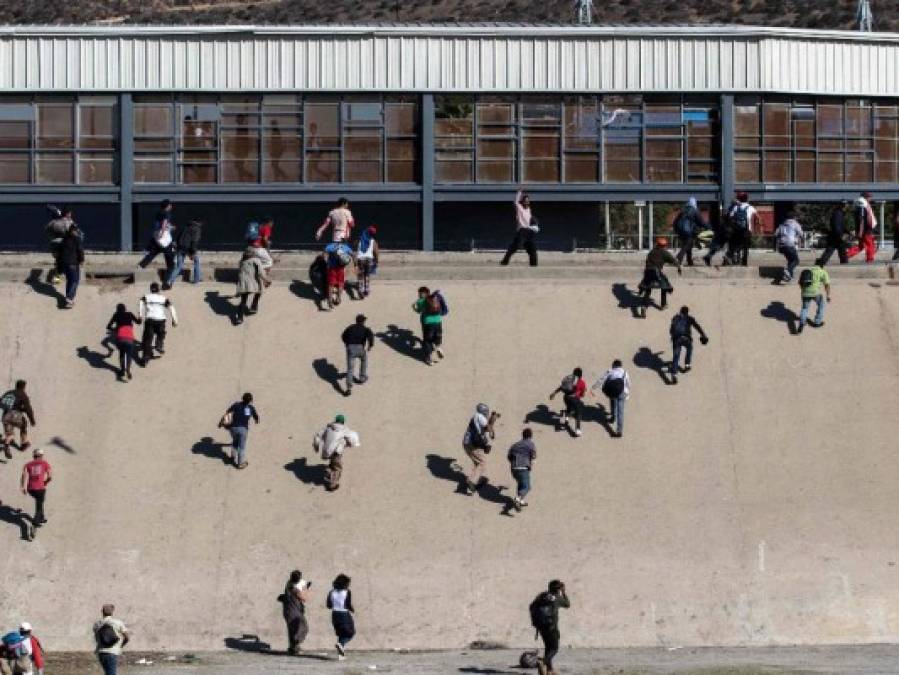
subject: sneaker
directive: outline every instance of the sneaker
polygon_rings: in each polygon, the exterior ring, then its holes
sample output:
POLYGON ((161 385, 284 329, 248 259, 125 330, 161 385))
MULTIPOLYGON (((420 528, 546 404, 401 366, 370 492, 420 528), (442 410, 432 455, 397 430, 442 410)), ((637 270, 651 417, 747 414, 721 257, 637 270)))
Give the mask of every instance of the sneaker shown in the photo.
POLYGON ((683 372, 686 373, 691 371, 691 365, 685 365, 683 368, 683 372))
POLYGON ((520 512, 522 508, 522 502, 520 498, 516 496, 513 501, 513 507, 514 507, 516 511, 520 512))
POLYGON ((812 323, 812 325, 814 328, 818 328, 823 327, 825 322, 823 321, 820 322, 812 323))
POLYGON ((246 461, 245 461, 240 464, 238 464, 236 468, 241 470, 246 468, 248 466, 248 462, 246 461))
POLYGON ((337 658, 338 661, 341 662, 346 660, 346 656, 342 654, 339 654, 337 658))
POLYGON ((711 260, 709 256, 703 256, 703 258, 702 259, 706 266, 710 266, 711 262, 711 260))
POLYGON ((70 309, 74 307, 74 300, 66 300, 64 306, 62 306, 66 309, 70 309))
POLYGON ((335 643, 335 647, 338 653, 341 660, 345 657, 345 649, 343 645, 342 645, 338 642, 339 643, 335 643))
POLYGON ((528 503, 523 499, 519 500, 520 507, 527 507, 528 505, 528 503))
POLYGON ((676 385, 678 382, 678 380, 677 375, 671 375, 671 383, 676 385))
POLYGON ((581 429, 577 428, 579 429, 575 429, 574 434, 575 436, 579 437, 583 434, 582 433, 581 429))
POLYGON ((444 357, 445 356, 443 351, 442 348, 438 348, 437 347, 436 352, 440 359, 443 359, 444 357))
POLYGON ((802 323, 800 323, 797 329, 797 334, 801 334, 802 333, 804 328, 804 324, 802 323))
POLYGON ((162 346, 158 346, 155 348, 158 354, 165 354, 165 351, 163 347, 162 346))
POLYGON ((25 442, 24 444, 20 445, 19 450, 22 452, 26 451, 27 449, 31 447, 31 443, 29 442, 25 442))
POLYGON ((126 372, 126 376, 128 380, 131 380, 132 378, 133 377, 131 372, 130 369, 126 372))
POLYGON ((548 671, 544 662, 542 659, 537 659, 537 667, 538 675, 548 675, 548 671))

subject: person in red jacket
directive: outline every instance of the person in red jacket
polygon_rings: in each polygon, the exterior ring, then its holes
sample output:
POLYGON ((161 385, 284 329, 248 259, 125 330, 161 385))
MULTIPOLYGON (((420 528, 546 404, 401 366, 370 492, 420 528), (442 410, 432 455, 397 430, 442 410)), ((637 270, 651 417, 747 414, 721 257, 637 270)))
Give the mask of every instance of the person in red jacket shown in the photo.
POLYGON ((583 400, 586 390, 586 384, 582 377, 582 369, 578 367, 573 370, 572 374, 565 377, 559 387, 550 394, 549 399, 553 399, 561 391, 566 408, 560 412, 560 427, 568 427, 569 414, 575 417, 575 428, 573 432, 574 436, 581 436, 581 422, 583 410, 583 400))
POLYGON ((34 675, 43 675, 43 671, 45 663, 44 652, 43 648, 38 638, 33 634, 33 630, 31 624, 23 621, 18 630, 25 640, 30 640, 31 646, 31 659, 33 666, 33 671, 34 675))
POLYGON ((855 203, 855 218, 857 227, 858 243, 847 251, 847 257, 852 258, 864 249, 866 263, 874 263, 877 247, 875 239, 875 233, 878 225, 871 202, 872 194, 864 191, 855 203))

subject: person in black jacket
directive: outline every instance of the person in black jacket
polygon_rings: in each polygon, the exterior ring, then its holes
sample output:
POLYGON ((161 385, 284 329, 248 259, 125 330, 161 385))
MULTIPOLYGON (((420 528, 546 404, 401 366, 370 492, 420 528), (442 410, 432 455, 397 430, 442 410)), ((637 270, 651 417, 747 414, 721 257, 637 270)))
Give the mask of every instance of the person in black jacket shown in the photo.
POLYGON ((118 375, 120 381, 132 380, 131 363, 135 359, 136 347, 134 325, 139 324, 143 321, 127 309, 125 303, 119 303, 114 314, 108 323, 106 329, 113 334, 114 341, 119 352, 119 359, 120 369, 118 375))
POLYGON ((78 235, 78 230, 74 223, 69 228, 60 246, 59 261, 66 279, 64 308, 73 308, 80 279, 80 268, 84 261, 84 252, 82 246, 81 239, 78 235))
POLYGON ((839 260, 842 265, 848 263, 848 259, 847 248, 845 240, 845 213, 849 204, 847 200, 843 200, 834 204, 830 216, 830 224, 826 239, 826 248, 821 257, 822 263, 825 265, 835 251, 838 252, 839 260))
POLYGON ((353 382, 364 384, 367 380, 367 352, 373 348, 374 342, 373 332, 365 325, 366 317, 362 314, 358 314, 354 324, 346 328, 342 334, 342 340, 345 346, 347 364, 345 396, 351 395, 353 382), (360 362, 359 378, 354 377, 353 370, 353 364, 357 358, 360 362))
POLYGON ((570 608, 570 603, 566 591, 565 584, 559 580, 551 580, 548 585, 548 590, 539 594, 532 602, 529 608, 531 616, 531 622, 544 643, 545 649, 543 659, 538 659, 537 666, 539 675, 557 675, 552 661, 558 652, 560 644, 560 638, 558 608, 570 608))
POLYGON ((675 224, 675 231, 679 238, 680 250, 675 257, 679 264, 686 257, 688 267, 693 265, 693 250, 698 235, 706 226, 699 212, 696 198, 691 196, 686 204, 677 217, 675 224))
POLYGON ((178 231, 174 242, 175 250, 175 262, 163 286, 164 289, 169 289, 184 270, 185 258, 189 257, 193 263, 193 270, 192 283, 197 284, 201 278, 200 258, 198 248, 201 236, 202 222, 198 220, 190 220, 186 225, 178 231))
POLYGON ((673 317, 669 331, 672 342, 673 356, 670 366, 670 372, 672 384, 677 384, 678 380, 677 376, 679 369, 680 355, 682 350, 686 351, 684 372, 688 372, 691 368, 693 346, 692 329, 695 328, 700 333, 700 340, 703 345, 708 344, 708 337, 702 328, 690 313, 688 306, 683 306, 677 315, 673 317))

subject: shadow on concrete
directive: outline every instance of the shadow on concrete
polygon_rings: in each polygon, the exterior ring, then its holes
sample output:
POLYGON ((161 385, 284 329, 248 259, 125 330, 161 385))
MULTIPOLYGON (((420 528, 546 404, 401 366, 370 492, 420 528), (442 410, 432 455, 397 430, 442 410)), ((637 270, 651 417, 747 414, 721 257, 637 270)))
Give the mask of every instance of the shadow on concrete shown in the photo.
POLYGON ((343 394, 344 392, 340 385, 341 374, 337 367, 325 358, 320 358, 313 361, 312 366, 319 378, 330 384, 336 392, 343 394))
POLYGON ((323 464, 309 465, 306 457, 295 459, 291 462, 285 465, 284 469, 293 473, 298 480, 308 485, 325 487, 327 485, 326 474, 327 467, 323 464))
POLYGON ((667 362, 661 357, 662 351, 654 352, 648 347, 641 347, 633 358, 633 362, 636 367, 655 371, 665 384, 670 384, 666 371, 667 362))
POLYGON ((388 324, 387 330, 376 334, 376 336, 386 345, 402 355, 419 360, 423 360, 424 356, 423 345, 421 350, 416 349, 416 342, 421 342, 419 338, 414 334, 412 330, 405 328, 400 328, 394 324, 388 324))
POLYGON ((118 374, 119 368, 107 360, 114 354, 114 344, 112 338, 108 337, 99 343, 108 350, 105 354, 101 352, 91 350, 85 345, 76 349, 76 353, 78 357, 85 360, 92 368, 104 370, 109 370, 118 374))
POLYGON ((216 315, 228 317, 232 324, 237 326, 237 308, 230 300, 231 296, 223 295, 217 291, 205 291, 204 300, 216 315))
MULTIPOLYGON (((459 464, 455 459, 431 453, 426 456, 427 468, 434 477, 456 483, 456 493, 465 493, 466 477, 459 464)), ((508 515, 512 507, 512 498, 503 494, 507 486, 498 486, 488 482, 481 482, 476 492, 479 497, 488 502, 498 504, 504 507, 502 514, 508 515)))
POLYGON ((553 427, 557 430, 561 428, 558 414, 549 408, 548 404, 538 404, 534 409, 526 414, 523 421, 524 424, 539 424, 553 427))
POLYGON ((62 308, 65 303, 65 298, 64 294, 58 291, 56 287, 42 278, 42 273, 40 269, 31 269, 24 283, 31 288, 35 293, 57 300, 57 308, 62 308))
POLYGON ((611 288, 612 292, 618 303, 618 307, 624 309, 629 309, 633 318, 640 318, 640 308, 644 306, 642 300, 638 294, 628 288, 626 284, 622 283, 614 283, 611 288))
POLYGON ((584 405, 582 420, 585 425, 588 422, 595 422, 602 426, 609 435, 613 436, 613 430, 610 420, 610 407, 608 408, 599 401, 603 400, 609 401, 603 394, 597 394, 598 400, 595 405, 584 405))
POLYGON ((796 335, 799 317, 793 310, 786 307, 783 302, 777 301, 772 301, 768 306, 760 311, 760 315, 763 317, 786 323, 790 334, 796 335))
POLYGON ((21 539, 27 541, 32 540, 34 535, 34 524, 32 518, 20 509, 3 504, 0 507, 0 521, 8 523, 19 527, 21 539))
POLYGON ((289 290, 298 298, 314 302, 319 311, 323 311, 325 308, 327 296, 319 292, 312 283, 300 280, 293 280, 289 286, 289 290))
POLYGON ((468 673, 486 675, 516 675, 521 672, 522 669, 516 670, 506 670, 487 667, 485 668, 474 666, 470 666, 466 667, 460 667, 457 672, 464 673, 468 673))
POLYGON ((229 453, 225 449, 231 444, 215 442, 212 437, 206 436, 192 446, 191 451, 194 454, 203 456, 221 461, 226 464, 230 464, 232 460, 229 453))
POLYGON ((55 435, 49 442, 49 444, 59 448, 66 452, 70 454, 77 454, 76 450, 71 446, 61 437, 55 435))

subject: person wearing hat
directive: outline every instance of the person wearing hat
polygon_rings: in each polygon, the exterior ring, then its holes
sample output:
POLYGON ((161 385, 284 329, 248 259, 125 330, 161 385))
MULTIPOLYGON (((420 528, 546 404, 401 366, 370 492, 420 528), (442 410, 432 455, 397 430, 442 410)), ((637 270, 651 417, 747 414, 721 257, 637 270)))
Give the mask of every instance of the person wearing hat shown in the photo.
POLYGON ((39 640, 33 633, 33 626, 28 622, 22 622, 19 627, 19 632, 23 639, 30 644, 30 664, 32 667, 30 671, 34 675, 43 675, 45 661, 43 648, 39 640))
POLYGON ((335 419, 315 435, 313 443, 315 450, 321 453, 322 459, 329 462, 325 471, 326 489, 332 492, 338 490, 342 473, 342 457, 344 450, 348 447, 358 447, 360 443, 359 434, 346 426, 346 417, 342 414, 337 414, 335 419))
POLYGON ((878 225, 871 202, 873 195, 869 192, 863 192, 856 201, 854 206, 855 220, 857 227, 858 244, 850 248, 847 252, 848 258, 852 258, 864 249, 866 263, 874 263, 877 247, 875 239, 875 233, 878 225))
POLYGON ((367 317, 362 314, 357 314, 355 323, 347 327, 343 332, 341 337, 346 349, 346 360, 347 364, 345 396, 351 396, 353 383, 364 384, 367 380, 367 352, 373 348, 374 342, 374 334, 365 324, 367 317), (353 364, 357 360, 361 361, 358 378, 354 376, 353 364))
POLYGON ((30 495, 35 501, 35 513, 32 520, 36 528, 47 522, 44 512, 44 505, 47 485, 52 479, 52 472, 50 464, 43 459, 44 453, 42 449, 36 447, 33 452, 33 460, 25 464, 21 477, 21 493, 30 495))
POLYGON ((847 248, 845 238, 846 234, 845 215, 849 204, 848 200, 842 200, 833 204, 830 216, 829 227, 826 238, 826 247, 821 257, 824 265, 826 265, 833 253, 837 251, 840 264, 844 264, 848 263, 847 248))
POLYGON ((487 455, 491 449, 492 442, 495 438, 494 423, 500 415, 495 411, 491 412, 489 406, 483 402, 476 405, 475 414, 471 417, 463 437, 463 448, 473 465, 471 472, 465 476, 467 494, 472 495, 482 484, 487 482, 486 471, 486 465, 487 455))
POLYGON ((370 293, 370 276, 376 271, 379 257, 379 247, 375 237, 377 230, 376 226, 372 225, 363 232, 359 240, 355 257, 357 273, 358 290, 361 297, 365 299, 370 293))
POLYGON ((667 306, 667 295, 674 290, 668 278, 663 272, 664 264, 671 264, 677 266, 678 274, 682 273, 680 262, 667 250, 668 240, 662 236, 656 239, 655 245, 646 258, 643 280, 639 284, 640 297, 642 298, 641 317, 646 318, 646 309, 651 302, 651 290, 658 287, 661 291, 661 300, 660 309, 664 310, 667 306))

